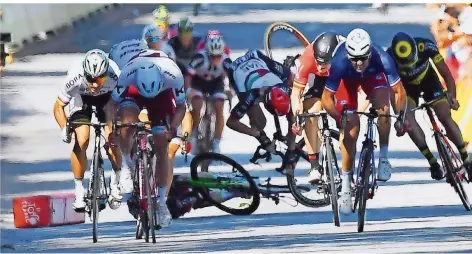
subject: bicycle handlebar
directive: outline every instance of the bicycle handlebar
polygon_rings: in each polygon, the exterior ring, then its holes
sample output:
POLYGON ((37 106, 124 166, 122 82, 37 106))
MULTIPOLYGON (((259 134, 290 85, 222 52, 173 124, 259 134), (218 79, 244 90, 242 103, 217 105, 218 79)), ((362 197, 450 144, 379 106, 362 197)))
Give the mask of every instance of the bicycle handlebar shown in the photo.
POLYGON ((141 130, 149 130, 146 126, 146 125, 151 123, 152 122, 148 121, 143 122, 141 121, 129 123, 121 123, 121 121, 113 121, 113 130, 121 128, 129 127, 133 127, 137 128, 141 130))
POLYGON ((445 97, 448 98, 446 94, 443 94, 443 95, 435 99, 428 102, 423 103, 420 105, 410 110, 411 112, 422 109, 429 107, 433 104, 442 99, 445 97))
POLYGON ((67 124, 68 126, 75 125, 83 125, 95 127, 103 127, 109 125, 106 123, 93 123, 89 122, 73 121, 68 121, 67 124))

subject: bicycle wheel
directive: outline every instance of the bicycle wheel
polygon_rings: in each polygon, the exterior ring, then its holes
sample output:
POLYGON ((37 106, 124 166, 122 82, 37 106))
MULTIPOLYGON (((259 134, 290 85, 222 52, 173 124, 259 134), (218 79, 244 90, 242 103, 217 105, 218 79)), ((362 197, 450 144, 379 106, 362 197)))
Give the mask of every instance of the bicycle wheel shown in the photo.
MULTIPOLYGON (((443 136, 436 132, 435 132, 434 136, 435 136, 436 143, 438 148, 439 155, 443 164, 443 166, 446 170, 447 177, 450 183, 454 188, 456 192, 459 196, 462 202, 464 207, 467 211, 471 211, 471 206, 466 193, 463 187, 462 182, 457 173, 457 167, 455 167, 451 156, 454 152, 450 146, 446 144, 443 136)), ((460 164, 455 163, 459 166, 460 164)))
POLYGON ((128 207, 128 208, 133 216, 136 220, 136 233, 135 235, 136 239, 142 239, 144 232, 144 230, 142 222, 141 201, 141 197, 140 193, 141 187, 140 183, 141 183, 140 175, 139 164, 140 163, 136 162, 136 169, 134 174, 133 187, 133 195, 131 199, 127 201, 128 207))
POLYGON ((373 149, 373 143, 368 143, 363 145, 360 158, 361 165, 358 166, 361 172, 358 172, 356 184, 356 195, 354 207, 355 208, 357 203, 359 205, 358 212, 358 232, 363 232, 364 228, 365 221, 366 205, 368 197, 369 191, 369 180, 371 168, 371 156, 373 149))
POLYGON ((201 153, 193 158, 190 165, 192 182, 192 186, 199 192, 206 201, 215 206, 221 210, 234 215, 248 215, 253 213, 259 207, 260 201, 260 193, 256 183, 250 175, 239 163, 224 155, 211 152, 201 153), (213 166, 209 162, 209 173, 200 175, 201 169, 201 165, 207 161, 218 161, 217 165, 213 166), (236 208, 231 206, 236 204, 240 205, 236 208))
POLYGON ((329 176, 329 190, 330 198, 333 214, 333 221, 336 227, 340 227, 340 217, 338 203, 338 189, 340 176, 339 175, 339 170, 337 165, 336 156, 334 150, 330 141, 329 140, 326 144, 327 159, 326 163, 327 169, 329 176))
POLYGON ((99 197, 100 193, 99 187, 100 185, 99 159, 99 150, 95 149, 94 156, 94 162, 92 182, 92 210, 93 232, 93 241, 95 244, 98 240, 98 217, 100 201, 99 197))
MULTIPOLYGON (((147 205, 146 203, 147 222, 147 226, 151 234, 152 242, 156 244, 155 231, 155 226, 157 225, 156 214, 156 207, 157 209, 156 200, 156 195, 153 195, 154 191, 153 192, 153 187, 150 176, 153 176, 150 171, 148 160, 147 152, 143 151, 141 160, 142 158, 143 170, 144 168, 143 174, 144 184, 146 192, 146 197, 147 205)), ((149 234, 147 234, 147 239, 149 238, 149 234)))
POLYGON ((291 25, 285 22, 274 22, 267 27, 264 37, 264 49, 268 57, 272 59, 281 62, 285 59, 274 59, 272 52, 273 48, 277 46, 281 48, 294 47, 305 47, 309 45, 309 41, 298 29, 291 25), (280 39, 276 39, 277 36, 278 38, 280 33, 280 39), (276 45, 278 44, 284 44, 282 45, 276 45))
MULTIPOLYGON (((310 207, 317 208, 326 206, 330 204, 330 201, 324 196, 320 198, 319 193, 321 189, 319 185, 312 184, 308 181, 312 180, 307 178, 310 177, 304 172, 307 170, 303 170, 295 168, 291 170, 287 170, 286 176, 288 185, 290 189, 292 196, 301 204, 305 206, 310 207), (309 191, 304 190, 308 187, 309 191)), ((302 158, 309 162, 308 158, 308 154, 302 149, 305 145, 304 139, 301 139, 296 146, 296 151, 300 158, 302 158)), ((339 132, 336 130, 330 130, 330 135, 332 139, 337 141, 339 138, 339 132)), ((323 165, 323 162, 320 163, 323 165)))

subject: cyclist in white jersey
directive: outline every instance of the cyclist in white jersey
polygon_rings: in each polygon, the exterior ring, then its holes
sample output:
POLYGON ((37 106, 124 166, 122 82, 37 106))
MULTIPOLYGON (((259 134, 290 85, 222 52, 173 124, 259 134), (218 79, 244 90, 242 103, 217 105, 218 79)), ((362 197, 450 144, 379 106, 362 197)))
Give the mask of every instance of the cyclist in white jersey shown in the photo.
MULTIPOLYGON (((224 118, 223 113, 224 105, 224 101, 227 97, 225 90, 224 80, 226 76, 223 67, 223 62, 227 61, 231 61, 228 56, 224 53, 225 43, 221 35, 218 35, 208 39, 205 49, 200 51, 194 55, 187 68, 187 74, 185 78, 187 89, 186 91, 188 99, 191 103, 192 107, 192 117, 193 121, 192 134, 192 143, 196 142, 197 129, 199 125, 201 109, 203 105, 203 94, 208 93, 211 95, 216 116, 216 127, 212 150, 214 152, 219 152, 219 145, 224 126, 224 118)), ((193 144, 192 147, 197 148, 193 144)))
MULTIPOLYGON (((239 101, 237 105, 233 108, 226 124, 229 128, 244 134, 255 137, 266 151, 274 152, 274 147, 264 131, 267 121, 259 103, 263 102, 266 109, 275 117, 282 116, 286 116, 289 123, 289 130, 287 136, 289 146, 287 150, 295 150, 294 142, 295 136, 290 129, 294 121, 293 116, 290 111, 290 85, 293 81, 293 76, 291 72, 288 68, 264 55, 259 50, 251 50, 231 63, 227 61, 223 64, 228 76, 229 82, 238 95, 239 101), (247 126, 239 120, 246 114, 248 115, 251 127, 247 126)), ((297 156, 286 157, 283 162, 293 165, 297 156)))
MULTIPOLYGON (((152 54, 140 55, 130 61, 122 70, 116 87, 113 91, 109 111, 109 120, 113 120, 117 114, 123 123, 138 122, 138 112, 146 106, 151 124, 151 130, 154 137, 154 149, 157 159, 155 163, 159 201, 158 211, 159 223, 162 227, 167 227, 172 219, 166 205, 166 197, 167 189, 170 185, 168 178, 172 179, 172 173, 168 157, 168 132, 175 132, 185 113, 185 103, 184 80, 178 67, 174 61, 166 56, 162 57, 160 51, 156 51, 152 54)), ((122 128, 120 132, 121 140, 119 145, 122 153, 122 168, 133 169, 134 165, 130 157, 132 137, 134 130, 129 128, 122 128)), ((133 192, 131 187, 129 193, 133 192)))
POLYGON ((165 52, 169 57, 175 61, 176 59, 176 55, 172 47, 165 41, 166 35, 159 27, 156 27, 152 25, 147 25, 144 30, 142 38, 150 49, 159 50, 165 52))
POLYGON ((112 60, 117 64, 120 69, 122 69, 129 61, 129 60, 141 51, 148 48, 145 41, 134 39, 131 40, 126 40, 121 42, 114 45, 110 48, 109 57, 112 60))
MULTIPOLYGON (((109 60, 104 51, 95 49, 87 52, 83 60, 74 64, 72 68, 68 71, 67 76, 62 86, 54 107, 54 115, 56 120, 62 131, 62 140, 70 144, 72 135, 66 126, 67 120, 90 122, 92 118, 92 106, 95 106, 97 111, 97 117, 100 122, 105 122, 105 112, 104 108, 109 100, 112 91, 116 86, 120 70, 114 61, 109 60), (68 119, 65 110, 65 105, 69 105, 68 119)), ((83 179, 87 164, 86 150, 89 144, 90 126, 80 125, 82 126, 71 126, 75 137, 74 147, 71 156, 71 165, 75 180, 75 200, 73 204, 76 211, 83 212, 85 207, 83 179)), ((120 154, 119 149, 111 149, 110 154, 110 160, 115 173, 111 175, 111 180, 110 187, 112 196, 119 198, 120 194, 118 183, 120 179, 120 154)), ((123 184, 132 184, 122 177, 120 182, 123 184)), ((106 138, 112 129, 105 128, 106 138)))

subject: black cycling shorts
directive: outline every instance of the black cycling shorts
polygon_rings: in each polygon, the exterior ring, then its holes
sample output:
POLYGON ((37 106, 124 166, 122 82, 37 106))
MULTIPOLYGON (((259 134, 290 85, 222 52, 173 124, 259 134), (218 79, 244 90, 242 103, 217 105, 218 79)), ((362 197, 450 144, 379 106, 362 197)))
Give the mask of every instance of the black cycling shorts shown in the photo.
POLYGON ((92 118, 92 106, 95 106, 97 111, 96 116, 99 122, 105 122, 106 120, 105 110, 104 109, 110 98, 111 92, 97 96, 81 95, 83 104, 82 109, 73 113, 68 120, 75 121, 79 121, 90 122, 92 118))
POLYGON ((218 78, 210 81, 205 80, 196 75, 192 77, 192 88, 200 91, 203 93, 208 93, 211 95, 217 93, 223 93, 224 91, 224 81, 223 77, 218 78))
POLYGON ((305 100, 313 98, 319 98, 321 99, 325 86, 327 79, 327 77, 319 76, 317 76, 315 77, 313 86, 309 88, 307 92, 303 95, 303 99, 305 100))
POLYGON ((425 101, 430 101, 435 99, 443 95, 444 91, 443 87, 440 81, 438 76, 432 67, 426 75, 420 83, 416 85, 412 84, 404 83, 404 86, 408 97, 409 97, 418 105, 421 92, 423 92, 423 97, 425 101))

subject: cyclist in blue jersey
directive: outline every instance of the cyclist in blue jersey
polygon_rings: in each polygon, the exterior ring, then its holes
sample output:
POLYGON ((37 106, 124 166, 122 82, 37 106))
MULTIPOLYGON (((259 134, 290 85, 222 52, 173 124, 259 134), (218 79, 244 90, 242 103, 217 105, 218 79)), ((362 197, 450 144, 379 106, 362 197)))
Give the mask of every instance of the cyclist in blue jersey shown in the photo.
MULTIPOLYGON (((390 114, 390 101, 396 100, 393 106, 395 113, 403 114, 406 98, 406 93, 396 69, 394 60, 381 48, 372 42, 368 33, 362 29, 355 29, 347 35, 347 40, 340 45, 331 62, 331 68, 322 97, 322 103, 327 112, 335 119, 339 125, 344 107, 349 111, 357 111, 357 93, 360 85, 379 114, 390 114), (338 90, 341 82, 344 82, 344 88, 348 95, 345 100, 337 101, 333 99, 338 90), (392 91, 397 95, 395 97, 392 91)), ((340 146, 342 158, 342 188, 340 198, 340 211, 347 214, 352 213, 351 188, 349 174, 353 166, 356 152, 356 144, 360 127, 359 115, 355 114, 348 114, 345 126, 341 126, 340 146)), ((379 134, 380 152, 377 179, 383 181, 389 180, 391 176, 391 166, 388 160, 388 148, 390 128, 390 119, 386 117, 379 117, 378 121, 379 127, 379 134)))

